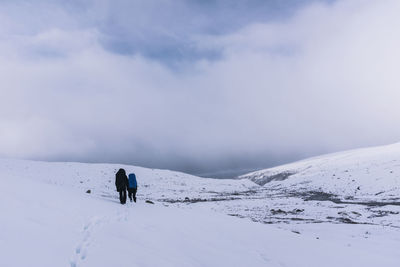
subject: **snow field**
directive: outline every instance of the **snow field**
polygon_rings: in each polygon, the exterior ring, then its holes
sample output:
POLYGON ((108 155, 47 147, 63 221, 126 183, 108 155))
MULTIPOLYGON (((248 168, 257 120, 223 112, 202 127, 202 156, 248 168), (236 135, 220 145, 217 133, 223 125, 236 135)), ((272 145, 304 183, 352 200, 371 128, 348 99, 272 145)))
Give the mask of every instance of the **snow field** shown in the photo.
MULTIPOLYGON (((68 266, 72 267, 87 266, 99 267, 106 266, 194 266, 290 266, 294 267, 335 266, 397 266, 400 261, 396 248, 400 242, 400 235, 394 220, 398 215, 396 207, 389 206, 372 208, 368 212, 391 212, 391 217, 379 216, 371 220, 360 206, 333 203, 329 201, 308 201, 278 193, 266 186, 261 187, 247 180, 228 180, 206 179, 167 170, 154 170, 131 166, 104 164, 53 163, 13 160, 0 160, 0 266, 68 266), (137 174, 139 184, 138 203, 129 203, 124 206, 120 205, 114 187, 114 173, 120 167, 124 167, 128 173, 133 171, 137 174), (347 216, 355 216, 354 220, 367 220, 375 224, 345 224, 327 220, 326 216, 333 216, 339 212, 347 216), (320 223, 309 223, 308 220, 326 220, 320 223), (146 198, 155 201, 154 205, 145 203, 146 198), (90 188, 91 194, 84 193, 90 188), (258 223, 266 221, 273 224, 258 223)), ((329 166, 334 169, 346 168, 338 163, 347 162, 341 155, 336 163, 323 157, 320 165, 308 173, 327 172, 329 166)), ((280 182, 271 182, 280 187, 298 185, 299 176, 291 182, 292 177, 280 182)), ((308 179, 309 188, 315 189, 313 177, 304 175, 302 179, 308 179)), ((383 166, 388 167, 392 159, 388 158, 383 166)), ((302 165, 297 163, 295 170, 300 170, 302 165)), ((285 171, 288 167, 278 167, 285 171)))

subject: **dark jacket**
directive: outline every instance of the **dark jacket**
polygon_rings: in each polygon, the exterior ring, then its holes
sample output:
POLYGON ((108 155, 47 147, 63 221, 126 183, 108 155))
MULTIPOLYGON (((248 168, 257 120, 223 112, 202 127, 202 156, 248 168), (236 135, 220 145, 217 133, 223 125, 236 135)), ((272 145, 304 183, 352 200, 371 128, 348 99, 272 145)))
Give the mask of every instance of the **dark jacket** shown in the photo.
POLYGON ((116 176, 115 185, 118 192, 125 191, 127 188, 129 183, 128 180, 127 176, 124 169, 120 169, 116 174, 116 176))

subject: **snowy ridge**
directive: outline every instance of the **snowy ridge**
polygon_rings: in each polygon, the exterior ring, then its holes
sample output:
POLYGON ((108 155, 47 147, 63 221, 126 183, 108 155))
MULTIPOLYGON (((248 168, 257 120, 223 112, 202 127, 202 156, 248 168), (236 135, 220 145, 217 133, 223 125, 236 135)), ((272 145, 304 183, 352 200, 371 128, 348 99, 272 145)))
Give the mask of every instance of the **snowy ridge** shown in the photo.
POLYGON ((140 189, 138 193, 140 197, 154 200, 159 199, 170 199, 183 200, 187 197, 193 198, 204 197, 216 192, 230 192, 247 190, 257 185, 252 182, 243 180, 222 180, 206 178, 202 178, 188 174, 169 170, 151 169, 141 167, 118 164, 96 164, 61 162, 53 162, 55 163, 24 160, 18 160, 0 159, 0 176, 10 179, 29 179, 76 190, 81 193, 90 190, 95 196, 106 197, 116 197, 115 186, 114 184, 116 171, 120 168, 124 168, 127 173, 133 172, 137 175, 140 189))
POLYGON ((285 165, 269 169, 258 171, 241 176, 242 179, 249 179, 268 188, 279 187, 286 190, 301 192, 308 191, 316 191, 330 193, 335 195, 342 199, 363 199, 389 201, 397 200, 400 196, 400 142, 392 145, 361 149, 348 151, 316 157, 285 165))

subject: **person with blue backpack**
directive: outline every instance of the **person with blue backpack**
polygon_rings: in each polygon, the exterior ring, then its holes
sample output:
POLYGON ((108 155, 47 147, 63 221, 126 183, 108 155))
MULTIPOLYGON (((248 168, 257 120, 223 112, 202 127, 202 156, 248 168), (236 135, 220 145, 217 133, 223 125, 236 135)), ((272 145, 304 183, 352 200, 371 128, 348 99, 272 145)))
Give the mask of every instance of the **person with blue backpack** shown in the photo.
POLYGON ((133 201, 136 202, 137 184, 136 175, 134 173, 130 173, 128 176, 128 196, 131 202, 133 201))

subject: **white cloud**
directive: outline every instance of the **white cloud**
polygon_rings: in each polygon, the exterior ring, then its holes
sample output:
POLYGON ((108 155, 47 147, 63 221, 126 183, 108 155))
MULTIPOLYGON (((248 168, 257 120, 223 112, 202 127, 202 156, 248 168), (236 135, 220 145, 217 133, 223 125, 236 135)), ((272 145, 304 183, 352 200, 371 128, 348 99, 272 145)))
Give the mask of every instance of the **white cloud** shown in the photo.
MULTIPOLYGON (((400 79, 397 73, 400 65, 399 1, 371 1, 355 0, 326 5, 319 4, 308 6, 289 19, 278 23, 254 23, 230 34, 214 36, 193 35, 191 41, 198 47, 223 51, 220 60, 197 59, 185 69, 173 70, 158 62, 139 55, 114 54, 102 46, 103 33, 93 25, 78 27, 67 14, 62 12, 61 21, 48 27, 42 20, 37 26, 26 25, 29 31, 23 31, 25 25, 19 20, 2 14, 0 20, 8 22, 0 31, 0 156, 41 158, 136 162, 143 164, 181 168, 180 164, 212 165, 214 161, 228 163, 231 158, 251 158, 261 155, 276 158, 291 155, 306 155, 346 148, 397 141, 400 131, 398 116, 400 109, 398 104, 400 79)), ((266 159, 254 159, 258 164, 266 159)))

